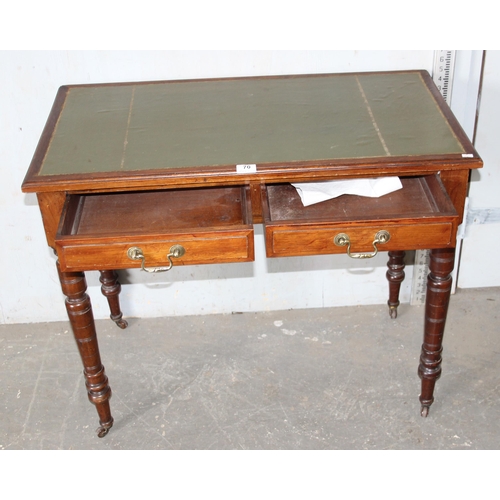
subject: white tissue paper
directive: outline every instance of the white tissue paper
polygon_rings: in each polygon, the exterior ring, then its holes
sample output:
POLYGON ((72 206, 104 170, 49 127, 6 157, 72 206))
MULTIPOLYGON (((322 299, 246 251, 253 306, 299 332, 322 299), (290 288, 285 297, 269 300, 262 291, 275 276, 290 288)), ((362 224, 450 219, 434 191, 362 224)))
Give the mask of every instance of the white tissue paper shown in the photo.
POLYGON ((304 206, 307 206, 340 196, 344 194, 356 195, 370 197, 379 197, 402 188, 402 185, 399 177, 382 177, 378 178, 354 179, 347 179, 321 182, 291 183, 296 188, 304 206))

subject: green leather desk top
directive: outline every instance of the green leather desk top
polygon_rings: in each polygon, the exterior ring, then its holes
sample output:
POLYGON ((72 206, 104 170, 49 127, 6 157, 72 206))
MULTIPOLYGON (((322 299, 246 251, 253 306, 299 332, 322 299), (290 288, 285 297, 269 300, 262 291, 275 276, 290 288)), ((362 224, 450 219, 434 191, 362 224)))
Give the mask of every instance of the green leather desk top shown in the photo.
POLYGON ((357 159, 409 157, 425 155, 461 155, 465 152, 463 139, 457 137, 422 77, 423 72, 408 72, 343 74, 138 83, 108 85, 63 86, 64 97, 58 110, 53 110, 53 124, 42 151, 32 168, 32 177, 63 176, 78 174, 129 173, 160 170, 166 172, 193 167, 220 168, 246 164, 287 166, 298 162, 321 163, 357 159))

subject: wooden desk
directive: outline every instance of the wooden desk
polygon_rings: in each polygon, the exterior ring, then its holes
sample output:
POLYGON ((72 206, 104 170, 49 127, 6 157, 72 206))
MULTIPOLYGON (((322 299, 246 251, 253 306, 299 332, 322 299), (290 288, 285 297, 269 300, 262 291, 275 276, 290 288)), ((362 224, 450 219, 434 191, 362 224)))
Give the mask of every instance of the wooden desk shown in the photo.
POLYGON ((102 290, 109 302, 112 318, 122 329, 127 326, 120 309, 116 269, 141 267, 148 272, 166 271, 172 265, 253 261, 253 223, 264 223, 267 257, 343 253, 355 258, 369 258, 379 251, 388 251, 389 310, 391 318, 397 315, 399 288, 404 276, 404 250, 431 249, 422 352, 418 372, 422 381, 421 414, 426 416, 433 401, 434 384, 440 375, 442 340, 450 294, 457 226, 461 223, 470 171, 483 163, 425 71, 396 72, 249 78, 61 86, 22 187, 23 191, 37 194, 48 243, 57 253, 59 275, 73 332, 81 355, 89 399, 96 407, 100 420, 99 437, 106 435, 113 423, 109 403, 111 391, 100 357, 90 299, 86 293, 85 270, 100 270, 102 290), (404 189, 376 199, 349 195, 304 208, 290 182, 399 176, 404 189))

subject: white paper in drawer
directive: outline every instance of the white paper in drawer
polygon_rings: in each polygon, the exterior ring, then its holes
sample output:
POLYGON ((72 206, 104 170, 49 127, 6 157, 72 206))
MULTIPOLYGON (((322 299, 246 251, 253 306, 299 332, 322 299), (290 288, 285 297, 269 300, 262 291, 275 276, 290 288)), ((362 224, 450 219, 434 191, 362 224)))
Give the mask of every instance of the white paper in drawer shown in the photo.
POLYGON ((354 179, 347 179, 321 182, 291 183, 297 190, 304 206, 307 206, 340 196, 344 194, 356 195, 370 197, 379 197, 402 188, 402 185, 399 177, 382 177, 378 178, 354 179))

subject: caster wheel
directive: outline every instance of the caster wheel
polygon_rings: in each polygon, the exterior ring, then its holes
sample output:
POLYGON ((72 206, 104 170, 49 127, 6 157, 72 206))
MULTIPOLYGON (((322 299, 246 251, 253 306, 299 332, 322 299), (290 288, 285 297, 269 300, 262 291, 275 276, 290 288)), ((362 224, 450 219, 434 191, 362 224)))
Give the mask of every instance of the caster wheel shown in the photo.
POLYGON ((117 316, 110 316, 111 320, 120 328, 123 329, 127 328, 128 324, 128 323, 126 320, 122 319, 122 314, 121 314, 117 316))
POLYGON ((426 417, 428 416, 429 412, 429 407, 427 406, 422 406, 421 411, 421 416, 425 418, 426 417))
POLYGON ((110 428, 99 427, 96 432, 97 432, 97 436, 100 438, 102 438, 108 434, 110 428))
POLYGON ((125 320, 117 320, 115 322, 119 328, 124 329, 126 329, 128 326, 128 322, 125 320))
POLYGON ((109 431, 113 425, 114 422, 112 418, 111 419, 111 420, 103 425, 101 421, 100 423, 102 424, 96 431, 98 438, 102 438, 107 435, 109 431))

